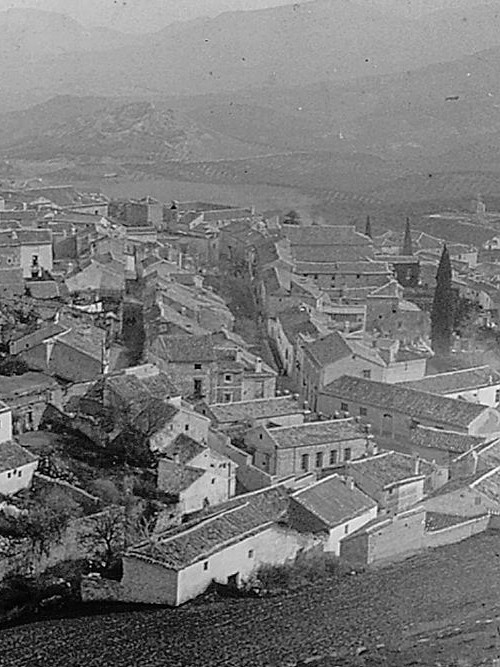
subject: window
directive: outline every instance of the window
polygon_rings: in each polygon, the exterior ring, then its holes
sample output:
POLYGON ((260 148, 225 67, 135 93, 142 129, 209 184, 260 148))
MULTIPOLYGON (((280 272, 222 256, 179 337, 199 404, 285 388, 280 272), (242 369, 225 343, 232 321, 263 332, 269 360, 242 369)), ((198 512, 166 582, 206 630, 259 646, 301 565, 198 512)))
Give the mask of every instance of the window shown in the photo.
POLYGON ((194 369, 197 370, 201 370, 202 368, 202 364, 198 363, 195 363, 194 365, 194 369))
POLYGON ((364 379, 370 379, 371 377, 371 370, 363 370, 362 374, 364 379))
POLYGON ((348 404, 344 402, 341 402, 340 409, 345 412, 349 411, 348 410, 348 404))
POLYGON ((329 461, 330 465, 336 465, 337 463, 338 458, 338 454, 337 450, 331 450, 330 453, 329 461))
POLYGON ((194 393, 197 398, 201 397, 202 391, 202 380, 200 379, 195 379, 194 382, 194 393))
POLYGON ((351 450, 350 448, 346 448, 344 451, 344 460, 347 461, 351 459, 351 450))
POLYGON ((211 483, 212 485, 215 484, 215 478, 212 478, 211 483))
POLYGON ((321 452, 317 452, 316 455, 316 467, 318 468, 322 468, 323 464, 323 453, 321 452))
POLYGON ((205 571, 208 570, 209 564, 208 560, 207 562, 206 560, 203 564, 203 568, 205 571))
POLYGON ((189 424, 185 424, 185 427, 184 428, 186 432, 189 431, 189 424))
POLYGON ((230 383, 232 380, 232 375, 230 374, 225 374, 224 379, 225 382, 230 383))
POLYGON ((39 263, 39 256, 37 255, 32 255, 32 267, 38 267, 39 263))
POLYGON ((481 503, 481 498, 479 497, 475 497, 474 500, 474 504, 476 505, 480 505, 481 503))
POLYGON ((224 396, 224 402, 227 403, 231 402, 232 400, 232 395, 229 393, 225 393, 224 396))
POLYGON ((263 435, 261 432, 259 435, 259 439, 262 440, 263 439, 263 435))
POLYGON ((18 477, 21 477, 22 475, 22 470, 19 470, 18 473, 18 477))
POLYGON ((250 558, 250 559, 254 557, 254 550, 252 549, 251 548, 248 552, 248 558, 250 558))
POLYGON ((349 530, 349 524, 346 524, 344 528, 344 533, 347 534, 348 534, 349 530))
POLYGON ((360 407, 359 411, 359 415, 362 416, 367 416, 367 408, 363 407, 360 407))
POLYGON ((303 454, 301 458, 301 469, 304 471, 308 471, 309 469, 309 455, 307 454, 303 454))
POLYGON ((7 478, 10 479, 11 477, 11 472, 8 472, 7 474, 7 478))

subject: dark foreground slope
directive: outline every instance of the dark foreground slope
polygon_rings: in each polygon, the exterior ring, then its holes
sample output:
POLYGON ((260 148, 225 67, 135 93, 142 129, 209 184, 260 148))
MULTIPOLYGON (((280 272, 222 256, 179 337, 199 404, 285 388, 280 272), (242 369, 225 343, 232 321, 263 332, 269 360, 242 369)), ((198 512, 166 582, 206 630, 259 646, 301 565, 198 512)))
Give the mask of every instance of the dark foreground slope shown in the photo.
POLYGON ((177 610, 159 609, 73 619, 46 621, 7 630, 0 634, 3 666, 51 667, 68 665, 158 667, 165 665, 210 667, 221 666, 245 667, 298 665, 303 659, 324 667, 352 665, 376 666, 431 665, 470 667, 483 664, 491 665, 497 654, 497 618, 500 613, 500 534, 488 533, 381 570, 342 579, 340 583, 321 585, 281 598, 239 600, 189 605, 177 610))

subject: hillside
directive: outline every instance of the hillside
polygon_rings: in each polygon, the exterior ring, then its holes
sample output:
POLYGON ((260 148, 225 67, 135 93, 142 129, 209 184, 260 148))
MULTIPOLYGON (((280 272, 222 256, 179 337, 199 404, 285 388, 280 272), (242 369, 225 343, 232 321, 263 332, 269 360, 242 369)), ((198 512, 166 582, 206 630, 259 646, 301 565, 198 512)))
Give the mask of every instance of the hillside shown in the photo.
POLYGON ((257 154, 265 149, 204 129, 179 112, 175 112, 163 105, 158 106, 149 102, 126 102, 101 98, 82 98, 62 96, 19 113, 8 113, 0 116, 0 154, 8 158, 26 158, 32 160, 49 160, 57 157, 74 158, 108 158, 141 162, 168 160, 196 160, 229 158, 257 154))
POLYGON ((145 667, 165 665, 200 665, 201 655, 204 667, 268 667, 309 665, 313 667, 409 667, 493 665, 498 655, 498 598, 500 591, 498 572, 498 533, 491 532, 390 565, 357 575, 322 581, 283 596, 260 599, 226 599, 188 604, 178 609, 97 605, 74 613, 70 618, 38 618, 37 622, 2 630, 2 644, 8 665, 29 665, 33 667, 65 667, 70 664, 84 664, 89 667, 107 667, 118 664, 145 667))

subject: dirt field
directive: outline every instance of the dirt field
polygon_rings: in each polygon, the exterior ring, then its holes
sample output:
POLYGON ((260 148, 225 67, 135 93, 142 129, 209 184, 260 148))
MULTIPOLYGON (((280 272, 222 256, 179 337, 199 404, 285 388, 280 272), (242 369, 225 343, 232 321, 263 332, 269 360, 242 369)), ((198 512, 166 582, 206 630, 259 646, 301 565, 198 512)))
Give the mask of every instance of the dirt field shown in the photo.
POLYGON ((368 667, 413 665, 450 667, 493 666, 493 659, 500 655, 500 533, 487 533, 457 545, 443 548, 386 568, 355 576, 346 576, 338 583, 332 582, 279 598, 234 600, 188 605, 177 610, 153 609, 40 622, 6 630, 0 634, 1 665, 7 667, 97 666, 168 667, 236 667, 287 666, 309 664, 325 667, 356 665, 368 667))

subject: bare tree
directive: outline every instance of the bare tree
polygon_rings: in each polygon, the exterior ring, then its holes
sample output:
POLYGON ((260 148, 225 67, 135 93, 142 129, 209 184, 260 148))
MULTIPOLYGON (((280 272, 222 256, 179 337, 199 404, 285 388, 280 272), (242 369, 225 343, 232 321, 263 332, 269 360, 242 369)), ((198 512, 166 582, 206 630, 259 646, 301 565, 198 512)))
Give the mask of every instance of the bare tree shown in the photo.
POLYGON ((80 537, 81 542, 96 555, 102 555, 106 566, 109 567, 117 555, 123 551, 125 538, 125 515, 123 507, 109 507, 90 522, 87 530, 80 537))

